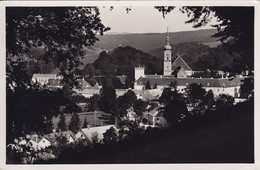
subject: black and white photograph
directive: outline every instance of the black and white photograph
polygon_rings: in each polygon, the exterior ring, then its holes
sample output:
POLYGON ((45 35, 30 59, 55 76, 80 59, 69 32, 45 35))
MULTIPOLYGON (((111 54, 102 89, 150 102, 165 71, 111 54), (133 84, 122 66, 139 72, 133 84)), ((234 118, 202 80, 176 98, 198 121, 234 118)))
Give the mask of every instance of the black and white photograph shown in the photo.
POLYGON ((12 3, 4 6, 5 62, 5 105, 5 165, 61 165, 78 164, 82 165, 137 164, 254 164, 256 159, 255 142, 256 135, 255 130, 255 97, 254 93, 255 55, 256 8, 255 4, 243 6, 217 5, 176 5, 172 3, 161 5, 157 3, 153 5, 133 5, 129 3, 111 4, 107 3, 94 5, 44 5, 24 5, 12 3))

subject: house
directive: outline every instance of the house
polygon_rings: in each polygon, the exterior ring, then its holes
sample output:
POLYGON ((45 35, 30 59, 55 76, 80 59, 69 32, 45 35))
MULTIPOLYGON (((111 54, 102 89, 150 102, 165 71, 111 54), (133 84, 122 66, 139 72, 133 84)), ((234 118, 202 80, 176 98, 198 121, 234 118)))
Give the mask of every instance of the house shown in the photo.
POLYGON ((113 128, 116 130, 118 129, 113 125, 105 125, 107 126, 92 127, 84 128, 80 130, 78 131, 80 132, 76 133, 76 136, 75 134, 76 139, 85 139, 91 142, 92 142, 94 138, 96 138, 98 142, 102 142, 103 138, 104 138, 103 134, 109 129, 112 127, 113 128))
POLYGON ((82 95, 87 98, 89 98, 93 96, 95 94, 99 94, 100 92, 100 88, 95 88, 91 87, 93 88, 87 88, 79 90, 80 89, 74 89, 75 92, 82 95))
POLYGON ((40 83, 42 85, 48 85, 50 79, 55 80, 61 80, 62 78, 62 76, 58 76, 55 74, 33 74, 32 81, 33 82, 35 83, 36 82, 40 83))
POLYGON ((31 138, 28 143, 29 146, 35 149, 40 149, 38 150, 45 149, 47 147, 51 146, 51 142, 48 138, 39 136, 37 135, 32 135, 31 138))
POLYGON ((67 138, 68 143, 74 143, 76 141, 76 137, 74 133, 72 131, 68 130, 69 131, 64 131, 60 133, 67 138))
POLYGON ((157 107, 152 110, 148 112, 147 116, 149 124, 151 124, 153 126, 165 127, 167 126, 167 122, 163 115, 163 113, 158 110, 158 107, 157 107))
POLYGON ((80 79, 77 79, 78 85, 77 84, 77 89, 82 89, 91 88, 92 87, 89 83, 84 80, 84 78, 80 79))
POLYGON ((136 121, 138 117, 136 113, 135 114, 134 109, 131 105, 131 107, 127 109, 126 119, 130 121, 136 121))

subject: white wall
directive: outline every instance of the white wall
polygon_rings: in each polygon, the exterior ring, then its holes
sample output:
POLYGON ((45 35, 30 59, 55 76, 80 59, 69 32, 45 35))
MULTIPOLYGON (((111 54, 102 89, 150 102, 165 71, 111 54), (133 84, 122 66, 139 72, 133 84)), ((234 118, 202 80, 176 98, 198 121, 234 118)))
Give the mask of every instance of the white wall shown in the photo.
POLYGON ((144 67, 135 67, 135 80, 137 80, 141 77, 144 77, 145 75, 144 71, 144 67))

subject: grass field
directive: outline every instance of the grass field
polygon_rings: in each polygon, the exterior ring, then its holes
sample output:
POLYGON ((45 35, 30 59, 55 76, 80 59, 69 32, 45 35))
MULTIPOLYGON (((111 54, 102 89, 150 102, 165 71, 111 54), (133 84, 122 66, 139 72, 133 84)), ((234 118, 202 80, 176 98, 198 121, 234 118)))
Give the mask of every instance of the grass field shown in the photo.
MULTIPOLYGON (((80 119, 81 125, 82 128, 85 117, 87 121, 90 126, 95 126, 95 124, 98 126, 102 125, 106 125, 107 124, 105 120, 104 122, 104 119, 100 118, 107 115, 107 113, 97 111, 96 114, 96 116, 94 112, 88 112, 78 113, 80 119)), ((54 128, 57 128, 57 125, 59 121, 59 116, 57 117, 53 117, 52 121, 53 121, 54 128)), ((68 124, 69 126, 69 124, 71 117, 72 114, 64 114, 65 116, 67 126, 68 124)))

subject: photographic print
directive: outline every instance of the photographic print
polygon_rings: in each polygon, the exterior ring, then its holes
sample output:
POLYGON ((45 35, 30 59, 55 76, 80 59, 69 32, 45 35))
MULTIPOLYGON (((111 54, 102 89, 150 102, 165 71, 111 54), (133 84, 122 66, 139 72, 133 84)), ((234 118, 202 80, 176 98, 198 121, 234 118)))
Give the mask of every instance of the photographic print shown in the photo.
POLYGON ((5 6, 6 68, 6 165, 23 164, 136 164, 217 163, 255 163, 254 138, 254 70, 255 6, 227 6, 151 5, 147 6, 111 5, 46 6, 5 6))

